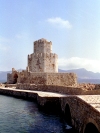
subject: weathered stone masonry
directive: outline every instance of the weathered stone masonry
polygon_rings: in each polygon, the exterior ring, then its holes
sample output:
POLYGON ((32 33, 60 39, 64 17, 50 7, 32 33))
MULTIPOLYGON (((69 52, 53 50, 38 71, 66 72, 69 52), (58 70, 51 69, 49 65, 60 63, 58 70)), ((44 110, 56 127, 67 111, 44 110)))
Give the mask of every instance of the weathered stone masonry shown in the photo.
POLYGON ((36 84, 49 85, 66 86, 76 86, 77 84, 77 78, 76 74, 72 73, 58 73, 58 55, 54 53, 52 53, 52 44, 51 40, 49 43, 48 41, 44 39, 40 39, 40 40, 34 42, 34 53, 28 55, 28 67, 27 65, 26 70, 24 70, 21 72, 16 71, 13 67, 12 72, 12 73, 7 75, 7 83, 22 83, 36 84))
POLYGON ((28 63, 29 71, 34 72, 58 72, 58 58, 57 54, 53 53, 52 52, 52 42, 48 42, 48 41, 44 39, 40 39, 40 40, 34 42, 34 53, 33 53, 30 55, 28 55, 28 63))
POLYGON ((17 97, 28 99, 36 100, 40 106, 44 107, 45 105, 51 103, 57 105, 57 103, 60 104, 61 110, 64 112, 65 116, 70 116, 70 119, 67 119, 71 121, 71 125, 75 127, 76 130, 77 128, 78 133, 85 133, 85 128, 86 130, 87 125, 92 123, 93 124, 90 128, 89 132, 87 133, 90 133, 92 126, 94 125, 98 131, 98 132, 93 131, 95 132, 92 133, 100 133, 100 112, 99 107, 100 95, 94 97, 96 98, 92 99, 93 95, 92 95, 88 97, 87 98, 81 95, 81 96, 76 95, 78 96, 72 95, 74 96, 68 95, 62 95, 58 93, 43 92, 39 91, 22 90, 18 89, 6 88, 0 88, 0 94, 8 95, 12 96, 17 97), (95 109, 94 107, 94 103, 96 104, 95 109), (92 102, 91 105, 88 103, 92 102), (68 110, 69 107, 69 112, 68 110), (97 103, 96 101, 97 99, 97 103))
MULTIPOLYGON (((61 106, 62 110, 66 113, 65 114, 67 113, 65 107, 66 109, 66 105, 68 109, 68 106, 70 110, 71 120, 72 124, 79 133, 84 133, 85 131, 85 127, 86 129, 87 124, 91 124, 92 122, 93 126, 94 124, 100 133, 100 111, 97 110, 88 103, 87 104, 86 100, 80 99, 80 96, 68 96, 65 98, 61 98, 61 106)), ((89 97, 92 98, 92 96, 89 97)), ((92 129, 92 126, 91 127, 92 129)))
MULTIPOLYGON (((91 88, 86 87, 88 88, 85 91, 84 88, 79 89, 77 83, 77 78, 76 74, 72 73, 58 73, 58 57, 56 54, 52 53, 52 43, 44 39, 40 39, 40 40, 34 42, 34 53, 28 55, 28 65, 26 69, 21 72, 16 71, 13 67, 12 72, 12 73, 7 75, 7 82, 10 83, 16 83, 17 89, 9 89, 11 88, 0 89, 0 94, 5 94, 13 96, 21 97, 26 98, 36 99, 41 106, 44 106, 46 103, 51 102, 55 103, 57 102, 60 104, 61 108, 64 113, 66 118, 70 116, 70 121, 72 125, 73 126, 77 129, 79 133, 89 133, 84 131, 86 128, 88 132, 88 127, 90 130, 93 126, 99 131, 95 133, 98 133, 100 132, 100 96, 91 96, 91 95, 87 97, 85 96, 78 96, 80 95, 75 96, 75 94, 88 94, 87 90, 91 88), (44 92, 39 92, 40 90, 43 91, 60 92, 60 95, 56 94, 52 94, 44 92), (61 93, 67 94, 66 97, 64 94, 62 97, 61 93), (73 94, 73 96, 69 95, 68 94, 73 94), (35 90, 37 91, 32 91, 35 90), (59 96, 54 96, 57 95, 59 96)), ((93 90, 92 93, 94 93, 93 90)))

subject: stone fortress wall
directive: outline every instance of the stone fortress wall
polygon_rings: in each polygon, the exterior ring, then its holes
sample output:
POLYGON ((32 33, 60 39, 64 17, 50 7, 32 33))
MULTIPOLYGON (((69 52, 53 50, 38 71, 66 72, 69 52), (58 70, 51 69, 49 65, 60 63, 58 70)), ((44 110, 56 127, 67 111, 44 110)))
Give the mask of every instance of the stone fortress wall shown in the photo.
POLYGON ((34 72, 58 72, 58 58, 57 54, 52 53, 52 42, 48 42, 48 41, 44 39, 40 39, 40 40, 34 42, 34 53, 33 53, 30 55, 28 55, 28 63, 29 71, 34 72))
MULTIPOLYGON (((21 72, 16 71, 13 67, 12 72, 12 73, 7 75, 7 82, 10 83, 16 83, 17 89, 0 89, 0 93, 3 94, 11 95, 19 97, 30 98, 36 98, 36 99, 41 106, 43 106, 48 103, 59 103, 64 114, 68 121, 72 123, 69 123, 76 128, 79 133, 84 133, 91 132, 91 130, 95 130, 93 132, 97 131, 96 133, 100 132, 100 104, 100 97, 98 94, 100 94, 100 85, 96 88, 96 86, 89 84, 88 85, 84 84, 77 84, 77 78, 76 74, 72 73, 57 73, 58 69, 54 69, 49 66, 47 68, 47 64, 51 63, 50 60, 45 60, 44 55, 48 55, 52 62, 53 58, 52 53, 50 53, 51 49, 51 45, 50 46, 48 52, 46 52, 47 50, 44 44, 44 40, 45 39, 41 39, 37 41, 36 40, 36 44, 35 48, 34 53, 28 56, 28 65, 26 69, 21 72), (56 97, 55 98, 55 94, 51 93, 51 97, 50 94, 44 94, 44 92, 39 92, 40 91, 44 91, 57 92, 62 93, 67 95, 63 97, 62 96, 56 97), (99 92, 94 93, 95 89, 95 87, 97 90, 99 92), (94 91, 91 91, 91 89, 94 89, 94 91), (34 93, 33 89, 34 90, 36 91, 34 93), (96 94, 99 96, 94 95, 94 94, 96 94), (42 95, 38 94, 42 93, 42 95), (92 92, 93 94, 92 96, 91 97, 92 92), (82 95, 85 94, 85 96, 82 95), (33 90, 31 91, 28 90, 33 90), (74 95, 79 95, 77 96, 74 95)), ((58 66, 57 61, 58 58, 55 57, 56 61, 52 63, 56 66, 58 66)), ((52 42, 48 43, 48 44, 52 44, 50 43, 52 42)))
POLYGON ((57 64, 57 60, 58 56, 56 54, 50 53, 34 53, 30 55, 28 55, 28 61, 29 71, 34 72, 55 72, 53 73, 58 72, 58 66, 55 64, 57 64))
POLYGON ((33 51, 35 52, 33 53, 52 53, 52 42, 51 41, 49 42, 45 39, 42 38, 42 39, 35 41, 33 45, 34 45, 33 51))
POLYGON ((17 82, 16 80, 18 79, 19 72, 17 71, 13 68, 12 69, 12 73, 8 73, 7 76, 7 83, 10 83, 8 84, 12 83, 13 84, 17 82))
POLYGON ((77 84, 77 78, 76 74, 72 73, 38 73, 40 72, 36 73, 25 71, 19 72, 15 70, 16 71, 12 71, 12 74, 8 74, 7 77, 8 77, 7 82, 10 83, 15 83, 17 79, 17 84, 18 83, 23 83, 21 84, 26 83, 27 83, 39 85, 50 85, 65 86, 76 86, 77 84), (16 79, 16 77, 17 77, 19 78, 16 79))
POLYGON ((65 86, 76 86, 77 84, 77 78, 76 74, 72 73, 58 73, 58 58, 57 54, 53 53, 52 52, 52 44, 51 40, 49 43, 48 41, 44 39, 40 39, 40 40, 34 42, 34 53, 28 55, 28 67, 27 65, 26 70, 24 70, 21 72, 16 71, 13 67, 12 69, 12 73, 7 75, 7 83, 11 84, 12 83, 22 83, 20 84, 26 83, 40 85, 48 85, 65 86))

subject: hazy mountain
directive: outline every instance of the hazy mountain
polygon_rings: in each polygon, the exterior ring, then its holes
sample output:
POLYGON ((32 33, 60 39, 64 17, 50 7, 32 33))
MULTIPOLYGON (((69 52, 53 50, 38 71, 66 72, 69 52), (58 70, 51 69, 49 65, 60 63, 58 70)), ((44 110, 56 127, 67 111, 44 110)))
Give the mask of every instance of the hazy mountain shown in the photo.
MULTIPOLYGON (((65 73, 67 72, 68 73, 72 72, 73 74, 73 72, 77 74, 78 80, 78 82, 82 83, 81 82, 95 83, 100 83, 100 73, 96 73, 89 71, 85 70, 87 69, 81 68, 83 69, 78 69, 66 70, 62 70, 60 69, 57 71, 65 73)), ((0 82, 6 82, 7 80, 7 73, 11 73, 11 71, 0 71, 0 82)), ((22 71, 22 69, 17 70, 20 71, 22 71)))
POLYGON ((7 81, 7 73, 11 73, 11 71, 0 71, 0 82, 2 82, 2 83, 7 81))
MULTIPOLYGON (((13 71, 0 71, 0 82, 3 83, 7 81, 7 73, 11 73, 13 71)), ((22 71, 22 69, 18 69, 18 71, 22 71)))
POLYGON ((95 84, 100 83, 100 73, 95 73, 91 71, 87 71, 86 69, 82 68, 81 69, 77 69, 67 70, 62 70, 60 69, 57 71, 61 72, 65 72, 70 73, 72 72, 73 74, 73 72, 77 74, 79 84, 80 83, 84 83, 82 82, 87 83, 97 83, 95 84))
POLYGON ((77 69, 67 70, 62 70, 60 69, 57 71, 62 72, 69 72, 67 73, 72 72, 73 74, 73 72, 77 74, 78 78, 91 79, 100 79, 100 73, 95 73, 91 71, 87 71, 86 69, 82 68, 81 69, 77 69))

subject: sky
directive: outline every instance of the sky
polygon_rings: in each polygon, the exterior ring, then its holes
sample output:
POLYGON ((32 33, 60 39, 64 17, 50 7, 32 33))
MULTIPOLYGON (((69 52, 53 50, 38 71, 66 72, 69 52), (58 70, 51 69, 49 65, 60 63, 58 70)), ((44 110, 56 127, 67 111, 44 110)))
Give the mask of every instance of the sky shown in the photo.
POLYGON ((33 53, 33 42, 42 38, 44 38, 52 42, 53 53, 57 53, 59 58, 58 65, 60 69, 66 70, 84 68, 87 70, 95 72, 100 72, 100 0, 8 0, 0 0, 0 71, 10 71, 13 67, 16 69, 26 69, 27 63, 27 55, 33 53))

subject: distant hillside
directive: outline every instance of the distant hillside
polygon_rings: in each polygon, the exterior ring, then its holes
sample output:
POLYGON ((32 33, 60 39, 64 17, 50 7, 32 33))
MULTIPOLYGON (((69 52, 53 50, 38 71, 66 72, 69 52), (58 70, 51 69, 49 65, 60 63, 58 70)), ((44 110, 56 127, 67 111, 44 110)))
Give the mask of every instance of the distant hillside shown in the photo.
MULTIPOLYGON (((83 69, 78 69, 66 70, 62 70, 60 69, 57 71, 62 72, 67 73, 65 72, 69 73, 72 72, 73 74, 73 72, 77 74, 79 84, 80 83, 84 83, 82 82, 87 83, 100 83, 100 73, 96 73, 89 71, 85 70, 87 69, 81 68, 83 69)), ((0 71, 0 82, 6 82, 7 80, 7 73, 11 73, 11 71, 0 71)), ((20 71, 22 71, 22 69, 17 70, 20 71)))
POLYGON ((69 72, 67 73, 72 72, 73 74, 73 72, 77 74, 78 78, 87 79, 100 79, 100 73, 95 73, 91 71, 87 71, 86 69, 82 68, 81 69, 77 69, 67 70, 62 70, 60 69, 57 71, 62 72, 69 72))
POLYGON ((2 83, 7 81, 7 73, 11 73, 11 71, 0 71, 0 82, 2 83))
MULTIPOLYGON (((0 71, 0 82, 3 83, 7 81, 7 73, 11 73, 13 71, 0 71)), ((22 71, 22 69, 17 70, 20 71, 22 71)))
POLYGON ((100 73, 95 73, 91 71, 87 71, 86 69, 82 68, 81 69, 77 69, 67 70, 62 70, 60 69, 57 71, 61 72, 65 72, 70 73, 68 72, 76 73, 78 78, 78 82, 81 83, 92 83, 99 84, 100 82, 100 73))

